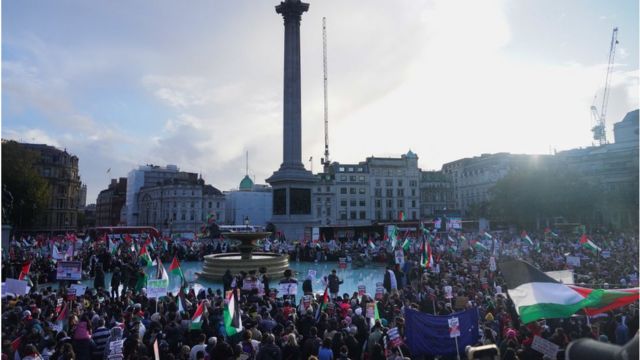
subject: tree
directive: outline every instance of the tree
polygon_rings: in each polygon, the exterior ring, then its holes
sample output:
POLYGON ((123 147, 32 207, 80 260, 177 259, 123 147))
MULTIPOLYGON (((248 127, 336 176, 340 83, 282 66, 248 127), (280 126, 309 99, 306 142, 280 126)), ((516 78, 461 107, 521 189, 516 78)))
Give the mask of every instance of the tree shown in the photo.
MULTIPOLYGON (((48 183, 38 172, 36 168, 40 156, 39 153, 27 149, 20 144, 14 141, 6 141, 2 140, 2 182, 3 186, 11 195, 13 199, 12 208, 8 214, 8 220, 19 228, 27 227, 33 224, 37 218, 49 207, 50 195, 50 188, 48 183)), ((2 200, 5 202, 6 196, 3 190, 2 200)))

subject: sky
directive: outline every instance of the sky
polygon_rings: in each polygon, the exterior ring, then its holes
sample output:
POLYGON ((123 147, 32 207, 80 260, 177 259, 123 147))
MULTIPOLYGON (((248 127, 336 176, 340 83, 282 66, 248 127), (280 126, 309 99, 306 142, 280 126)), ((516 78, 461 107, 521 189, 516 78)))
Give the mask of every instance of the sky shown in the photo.
MULTIPOLYGON (((614 1, 584 0, 463 1, 447 0, 312 0, 301 22, 302 107, 302 162, 317 173, 324 150, 322 47, 322 17, 327 18, 329 135, 330 160, 354 164, 370 156, 397 157, 411 150, 418 154, 420 168, 438 170, 442 164, 462 158, 497 152, 540 154, 593 145, 591 103, 600 108, 612 30, 620 28, 607 115, 608 138, 613 139, 612 125, 639 106, 638 2, 634 0, 614 1)), ((125 177, 129 171, 143 164, 177 164, 182 171, 201 173, 206 182, 222 190, 236 189, 245 172, 245 152, 249 153, 249 175, 262 184, 282 163, 283 20, 274 10, 277 1, 211 1, 3 0, 2 5, 2 138, 53 145, 79 156, 81 180, 88 186, 87 203, 93 203, 110 178, 125 177)))

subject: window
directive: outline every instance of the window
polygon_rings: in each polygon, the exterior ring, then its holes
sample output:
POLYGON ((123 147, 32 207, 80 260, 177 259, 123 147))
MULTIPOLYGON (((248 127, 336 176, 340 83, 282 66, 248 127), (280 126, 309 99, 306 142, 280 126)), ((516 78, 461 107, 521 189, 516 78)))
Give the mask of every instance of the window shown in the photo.
POLYGON ((322 191, 320 186, 319 188, 318 186, 317 191, 317 192, 321 192, 322 191))
POLYGON ((181 220, 184 220, 182 221, 186 220, 186 212, 182 212, 181 215, 181 220))
POLYGON ((302 188, 290 188, 290 197, 289 202, 290 214, 295 215, 293 214, 306 215, 311 214, 311 190, 302 188))
POLYGON ((341 199, 340 204, 342 207, 346 207, 347 205, 347 200, 342 200, 341 199))
POLYGON ((417 185, 417 181, 415 180, 410 180, 409 183, 410 187, 416 187, 417 185))
POLYGON ((317 203, 321 203, 322 199, 318 197, 317 199, 317 203))
POLYGON ((399 197, 403 197, 404 195, 404 189, 397 189, 397 194, 399 197))
POLYGON ((349 189, 349 193, 352 194, 356 194, 356 188, 352 187, 349 189))
POLYGON ((343 187, 340 189, 340 193, 343 194, 347 194, 347 189, 346 187, 343 187))
POLYGON ((356 219, 357 213, 356 211, 351 211, 350 214, 350 219, 356 219))
POLYGON ((397 202, 397 206, 400 208, 404 207, 404 203, 402 199, 398 199, 397 202))
POLYGON ((340 178, 341 181, 347 181, 347 176, 345 175, 341 175, 340 178))
POLYGON ((411 189, 411 196, 415 196, 416 192, 415 189, 411 189))
POLYGON ((382 189, 380 188, 375 188, 374 191, 376 197, 381 197, 382 195, 382 189))
POLYGON ((363 168, 362 167, 358 167, 357 170, 359 172, 363 172, 363 168))
POLYGON ((359 189, 359 194, 365 194, 366 192, 366 188, 362 187, 360 188, 359 189))
POLYGON ((193 221, 194 221, 195 217, 195 215, 193 211, 190 213, 190 220, 193 221))
POLYGON ((343 167, 339 167, 339 172, 344 172, 345 170, 345 168, 343 167))
POLYGON ((349 167, 348 170, 349 172, 353 172, 354 170, 354 168, 353 167, 349 167))
POLYGON ((326 207, 326 215, 329 216, 331 215, 331 207, 326 207))
POLYGON ((317 206, 316 212, 317 216, 320 216, 321 214, 321 207, 319 206, 317 206))
POLYGON ((416 212, 414 211, 412 211, 412 219, 415 220, 417 219, 416 214, 416 212))
POLYGON ((377 199, 375 201, 375 207, 377 208, 381 208, 381 202, 382 204, 381 200, 377 199))
POLYGON ((393 207, 393 200, 391 199, 387 199, 386 204, 387 208, 389 208, 393 207))
POLYGON ((172 217, 172 218, 174 221, 177 220, 177 213, 173 212, 172 217))
POLYGON ((350 200, 350 205, 351 207, 355 207, 357 204, 357 200, 353 199, 350 200))
POLYGON ((383 219, 382 218, 382 213, 381 211, 377 211, 375 212, 376 216, 375 214, 377 220, 383 219))
POLYGON ((363 182, 365 181, 365 177, 362 175, 361 175, 358 177, 358 181, 363 182))
POLYGON ((358 218, 362 219, 366 219, 366 211, 360 211, 359 213, 360 217, 358 218))
POLYGON ((216 208, 218 208, 219 210, 220 206, 220 202, 216 202, 216 208))
POLYGON ((416 201, 415 200, 411 200, 411 207, 415 208, 416 206, 416 201))
POLYGON ((389 197, 393 197, 393 189, 386 189, 386 196, 389 197))
POLYGON ((376 179, 375 181, 375 185, 378 187, 382 186, 381 185, 381 179, 376 179))
POLYGON ((394 212, 390 210, 388 211, 387 212, 387 219, 392 219, 394 218, 393 213, 394 212))
POLYGON ((285 215, 286 213, 286 189, 275 189, 277 190, 273 190, 273 214, 276 215, 285 215))
POLYGON ((385 179, 385 184, 388 188, 389 187, 393 186, 393 180, 391 179, 385 179))
POLYGON ((403 181, 402 179, 398 179, 397 181, 398 187, 402 187, 403 185, 403 181))
POLYGON ((330 186, 326 186, 326 192, 330 192, 331 190, 330 191, 330 186))
POLYGON ((347 220, 347 215, 346 211, 340 211, 340 219, 343 220, 347 220))
POLYGON ((349 177, 349 181, 352 182, 356 182, 356 177, 357 176, 353 175, 349 177))
POLYGON ((366 206, 366 201, 364 200, 359 200, 359 206, 363 207, 366 206))
POLYGON ((194 204, 193 200, 190 204, 190 207, 193 208, 194 208, 194 204))

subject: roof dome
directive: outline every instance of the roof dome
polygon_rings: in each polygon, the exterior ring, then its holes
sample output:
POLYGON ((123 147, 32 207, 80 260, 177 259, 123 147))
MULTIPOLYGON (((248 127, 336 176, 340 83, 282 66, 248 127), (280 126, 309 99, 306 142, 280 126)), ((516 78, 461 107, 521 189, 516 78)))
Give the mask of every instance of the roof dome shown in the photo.
POLYGON ((407 158, 417 159, 418 158, 417 155, 410 150, 409 150, 407 154, 406 155, 407 158))
POLYGON ((246 176, 241 180, 239 187, 239 190, 244 191, 251 191, 253 187, 254 183, 253 182, 248 175, 244 175, 246 176))

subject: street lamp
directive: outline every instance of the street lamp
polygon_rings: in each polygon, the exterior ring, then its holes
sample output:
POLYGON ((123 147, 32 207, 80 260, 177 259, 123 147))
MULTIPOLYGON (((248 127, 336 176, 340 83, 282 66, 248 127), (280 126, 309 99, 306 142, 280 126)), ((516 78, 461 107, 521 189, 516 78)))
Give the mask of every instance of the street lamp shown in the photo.
POLYGON ((249 220, 248 216, 245 216, 244 221, 245 228, 247 228, 248 230, 249 224, 249 220))

